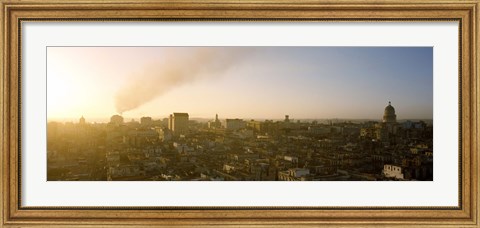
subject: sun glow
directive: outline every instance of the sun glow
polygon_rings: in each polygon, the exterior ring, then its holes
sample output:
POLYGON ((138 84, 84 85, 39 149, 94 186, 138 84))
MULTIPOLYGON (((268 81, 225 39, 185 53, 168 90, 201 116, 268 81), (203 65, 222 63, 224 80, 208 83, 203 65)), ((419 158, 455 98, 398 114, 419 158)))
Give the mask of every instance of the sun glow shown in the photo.
POLYGON ((386 100, 394 100, 396 105, 404 113, 399 113, 400 118, 432 118, 433 79, 432 64, 432 48, 406 48, 304 47, 126 47, 48 47, 47 52, 47 119, 63 118, 78 119, 83 115, 86 119, 107 118, 116 113, 135 118, 143 116, 162 118, 173 112, 188 112, 193 117, 212 118, 216 113, 225 118, 263 118, 280 119, 287 114, 295 118, 342 118, 379 119, 378 110, 382 108, 386 100))

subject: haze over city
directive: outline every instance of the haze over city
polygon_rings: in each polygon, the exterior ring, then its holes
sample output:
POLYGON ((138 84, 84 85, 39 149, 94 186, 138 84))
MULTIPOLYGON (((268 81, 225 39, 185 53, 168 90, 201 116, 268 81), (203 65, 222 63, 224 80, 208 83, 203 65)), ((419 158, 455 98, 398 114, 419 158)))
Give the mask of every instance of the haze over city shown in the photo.
POLYGON ((49 47, 47 55, 47 117, 47 181, 433 181, 433 49, 426 47, 94 47, 49 47))
POLYGON ((344 118, 353 119, 382 119, 379 111, 390 99, 395 105, 399 119, 433 119, 433 49, 429 47, 47 47, 47 115, 49 120, 68 119, 77 120, 81 115, 89 119, 107 119, 114 114, 121 114, 125 117, 139 118, 143 116, 166 117, 173 112, 188 112, 191 118, 213 118, 216 113, 225 118, 244 118, 281 119, 287 114, 298 119, 344 118))

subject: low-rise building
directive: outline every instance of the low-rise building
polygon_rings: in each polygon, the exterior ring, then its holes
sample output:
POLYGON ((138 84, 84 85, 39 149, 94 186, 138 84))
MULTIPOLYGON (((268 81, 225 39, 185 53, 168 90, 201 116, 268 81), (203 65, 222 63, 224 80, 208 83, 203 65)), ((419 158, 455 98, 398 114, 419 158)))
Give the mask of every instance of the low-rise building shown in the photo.
POLYGON ((403 167, 394 165, 386 164, 385 166, 384 164, 383 174, 385 177, 390 178, 400 179, 400 180, 404 179, 404 175, 402 172, 402 168, 403 167))

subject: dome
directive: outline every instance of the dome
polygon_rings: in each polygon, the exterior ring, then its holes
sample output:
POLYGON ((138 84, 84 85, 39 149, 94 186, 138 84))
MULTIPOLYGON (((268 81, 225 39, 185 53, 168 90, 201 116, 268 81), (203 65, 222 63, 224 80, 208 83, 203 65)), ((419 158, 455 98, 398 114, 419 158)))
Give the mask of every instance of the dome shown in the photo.
POLYGON ((394 107, 391 104, 391 102, 389 102, 388 106, 385 107, 383 118, 383 122, 388 123, 395 123, 396 121, 396 116, 394 107))
POLYGON ((389 102, 389 105, 385 107, 385 109, 384 114, 386 115, 390 115, 394 114, 393 115, 395 114, 395 110, 393 106, 391 106, 391 102, 389 102))

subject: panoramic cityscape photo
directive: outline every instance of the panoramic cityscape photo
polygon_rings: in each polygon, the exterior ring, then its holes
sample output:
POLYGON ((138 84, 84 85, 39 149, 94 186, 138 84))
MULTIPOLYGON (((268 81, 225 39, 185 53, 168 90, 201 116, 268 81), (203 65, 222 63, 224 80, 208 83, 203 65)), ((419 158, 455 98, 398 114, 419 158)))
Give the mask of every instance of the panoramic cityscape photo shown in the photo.
POLYGON ((47 48, 47 181, 433 181, 433 47, 328 47, 314 46, 151 47, 73 47, 53 46, 47 48))

